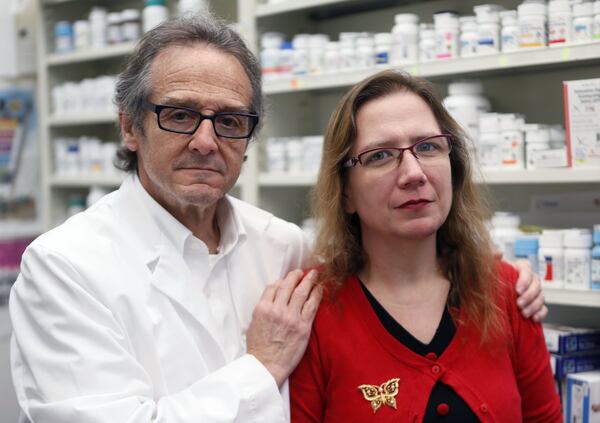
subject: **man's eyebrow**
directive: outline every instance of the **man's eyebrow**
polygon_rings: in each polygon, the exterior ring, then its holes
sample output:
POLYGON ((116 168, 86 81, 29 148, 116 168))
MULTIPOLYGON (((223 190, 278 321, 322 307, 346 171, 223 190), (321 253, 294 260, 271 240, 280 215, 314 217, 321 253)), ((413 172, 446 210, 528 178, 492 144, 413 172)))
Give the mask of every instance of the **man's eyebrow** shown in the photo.
MULTIPOLYGON (((189 99, 185 99, 166 96, 160 102, 160 104, 165 105, 186 108, 198 111, 203 107, 200 104, 193 100, 189 99)), ((247 106, 242 106, 222 104, 216 108, 216 112, 235 112, 250 113, 251 109, 247 106)))

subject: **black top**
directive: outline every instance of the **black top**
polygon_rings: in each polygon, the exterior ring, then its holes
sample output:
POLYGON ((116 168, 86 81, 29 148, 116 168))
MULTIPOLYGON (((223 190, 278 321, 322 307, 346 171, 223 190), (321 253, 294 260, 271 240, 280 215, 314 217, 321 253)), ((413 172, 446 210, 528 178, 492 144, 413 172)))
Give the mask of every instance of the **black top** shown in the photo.
MULTIPOLYGON (((413 336, 389 314, 364 285, 361 280, 361 286, 368 300, 385 329, 401 343, 414 352, 422 356, 431 356, 434 360, 442 354, 450 343, 456 332, 455 326, 447 307, 445 308, 442 318, 434 336, 429 344, 424 344, 413 336)), ((441 422, 446 423, 463 423, 480 422, 476 416, 462 398, 450 387, 438 381, 433 388, 427 404, 423 423, 441 422)))

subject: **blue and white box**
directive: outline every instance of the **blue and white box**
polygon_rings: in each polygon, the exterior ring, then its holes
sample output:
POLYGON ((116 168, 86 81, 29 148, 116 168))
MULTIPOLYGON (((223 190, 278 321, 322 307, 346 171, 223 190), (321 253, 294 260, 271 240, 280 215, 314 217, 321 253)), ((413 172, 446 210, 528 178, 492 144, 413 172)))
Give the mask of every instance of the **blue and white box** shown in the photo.
POLYGON ((567 380, 566 422, 573 423, 600 423, 600 371, 594 371, 568 375, 567 380))

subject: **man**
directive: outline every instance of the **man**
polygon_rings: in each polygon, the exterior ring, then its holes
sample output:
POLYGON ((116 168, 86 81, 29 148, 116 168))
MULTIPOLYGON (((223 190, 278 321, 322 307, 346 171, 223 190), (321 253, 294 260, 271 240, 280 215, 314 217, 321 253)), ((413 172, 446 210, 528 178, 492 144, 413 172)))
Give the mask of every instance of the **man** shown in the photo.
MULTIPOLYGON (((282 422, 287 420, 287 400, 279 391, 303 354, 321 293, 319 288, 313 288, 314 275, 290 270, 301 268, 310 253, 300 228, 225 195, 238 178, 248 143, 255 131, 262 108, 259 64, 235 32, 222 23, 206 16, 175 19, 144 35, 118 80, 116 98, 125 150, 120 153, 123 167, 132 172, 119 190, 103 198, 90 209, 37 239, 24 254, 22 271, 11 293, 10 306, 13 325, 12 362, 14 384, 23 414, 33 423, 96 422, 101 423, 136 422, 282 422), (265 288, 267 281, 279 281, 265 288)), ((538 283, 533 285, 521 299, 544 315, 538 283)))

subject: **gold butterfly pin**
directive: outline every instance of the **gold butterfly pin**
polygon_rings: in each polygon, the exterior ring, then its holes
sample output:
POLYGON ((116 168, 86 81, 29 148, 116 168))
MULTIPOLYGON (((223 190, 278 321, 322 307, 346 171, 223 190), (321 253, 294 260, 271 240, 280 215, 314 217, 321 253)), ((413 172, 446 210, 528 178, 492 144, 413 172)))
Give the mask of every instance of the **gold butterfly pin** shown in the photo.
POLYGON ((386 405, 395 409, 397 408, 396 403, 396 397, 398 393, 399 382, 400 378, 394 378, 385 382, 379 386, 366 384, 358 386, 364 396, 365 400, 369 401, 373 410, 375 414, 382 405, 386 405))

